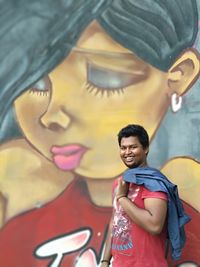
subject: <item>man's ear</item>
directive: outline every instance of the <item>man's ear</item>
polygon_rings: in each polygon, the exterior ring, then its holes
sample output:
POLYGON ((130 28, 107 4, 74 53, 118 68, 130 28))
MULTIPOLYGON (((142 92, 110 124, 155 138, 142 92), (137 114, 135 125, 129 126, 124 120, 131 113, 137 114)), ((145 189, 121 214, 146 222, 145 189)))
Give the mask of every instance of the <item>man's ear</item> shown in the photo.
POLYGON ((168 73, 168 87, 170 91, 171 96, 174 92, 175 93, 180 96, 187 92, 188 89, 191 88, 199 76, 200 72, 200 57, 198 53, 195 49, 189 48, 191 49, 186 50, 175 62, 169 70, 168 73))

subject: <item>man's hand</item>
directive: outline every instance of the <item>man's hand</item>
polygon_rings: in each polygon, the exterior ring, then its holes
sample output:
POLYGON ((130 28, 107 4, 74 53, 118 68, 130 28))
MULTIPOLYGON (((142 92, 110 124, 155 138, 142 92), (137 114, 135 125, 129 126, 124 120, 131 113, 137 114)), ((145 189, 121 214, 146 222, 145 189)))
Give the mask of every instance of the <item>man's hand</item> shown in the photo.
POLYGON ((116 198, 117 200, 122 197, 126 197, 128 193, 129 187, 129 183, 126 182, 122 180, 119 180, 118 186, 117 189, 116 198))

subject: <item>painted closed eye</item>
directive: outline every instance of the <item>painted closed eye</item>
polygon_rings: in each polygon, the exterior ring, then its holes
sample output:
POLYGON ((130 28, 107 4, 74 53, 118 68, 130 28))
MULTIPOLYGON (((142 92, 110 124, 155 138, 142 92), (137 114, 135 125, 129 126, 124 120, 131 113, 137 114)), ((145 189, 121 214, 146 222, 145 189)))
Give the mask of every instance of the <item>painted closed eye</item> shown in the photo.
POLYGON ((30 93, 38 93, 36 94, 42 96, 46 95, 45 96, 49 94, 51 92, 52 86, 51 82, 48 76, 46 76, 42 78, 33 85, 30 89, 30 93))
POLYGON ((135 84, 142 80, 146 78, 146 73, 144 72, 135 72, 131 73, 118 71, 105 68, 96 65, 92 63, 88 62, 87 65, 87 84, 86 88, 89 92, 93 92, 96 96, 99 92, 103 95, 105 92, 108 96, 116 92, 118 93, 123 92, 124 89, 129 86, 133 84, 135 84))

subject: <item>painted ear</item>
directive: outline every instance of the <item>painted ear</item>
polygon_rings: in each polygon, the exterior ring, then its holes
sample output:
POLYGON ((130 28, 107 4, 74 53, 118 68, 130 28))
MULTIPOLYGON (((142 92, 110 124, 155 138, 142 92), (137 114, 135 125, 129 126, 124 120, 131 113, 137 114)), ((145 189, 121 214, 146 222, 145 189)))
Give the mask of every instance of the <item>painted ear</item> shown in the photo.
POLYGON ((179 96, 180 96, 186 93, 192 86, 195 82, 199 76, 200 72, 200 56, 196 50, 191 48, 191 49, 186 50, 176 61, 169 70, 168 73, 168 85, 170 96, 175 93, 179 96))

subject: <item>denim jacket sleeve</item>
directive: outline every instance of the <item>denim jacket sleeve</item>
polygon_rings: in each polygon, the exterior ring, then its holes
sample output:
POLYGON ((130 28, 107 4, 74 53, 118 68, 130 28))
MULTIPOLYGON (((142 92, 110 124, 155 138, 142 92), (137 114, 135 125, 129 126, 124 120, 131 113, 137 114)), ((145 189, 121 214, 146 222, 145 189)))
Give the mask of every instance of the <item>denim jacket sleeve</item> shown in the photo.
POLYGON ((152 191, 161 191, 167 193, 168 197, 168 214, 167 223, 168 237, 170 242, 171 254, 173 259, 176 260, 180 259, 181 252, 185 244, 186 238, 185 230, 184 228, 185 224, 191 220, 189 216, 185 212, 181 201, 179 197, 177 185, 176 185, 171 182, 158 170, 153 168, 147 167, 139 167, 137 168, 129 169, 125 171, 123 175, 123 179, 128 182, 133 183, 140 185, 144 185, 148 189, 152 191))

